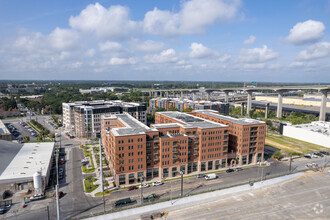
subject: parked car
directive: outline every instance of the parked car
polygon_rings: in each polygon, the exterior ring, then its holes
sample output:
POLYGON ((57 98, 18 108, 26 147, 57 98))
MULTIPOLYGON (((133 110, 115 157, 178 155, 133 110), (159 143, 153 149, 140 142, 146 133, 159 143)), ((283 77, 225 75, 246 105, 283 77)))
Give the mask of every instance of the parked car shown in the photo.
POLYGON ((143 184, 139 186, 140 190, 142 188, 146 188, 151 186, 148 184, 143 184))
POLYGON ((34 195, 30 197, 30 201, 34 201, 43 199, 46 197, 42 194, 38 194, 34 195))
POLYGON ((312 158, 311 155, 305 155, 304 157, 308 159, 311 159, 312 158))
POLYGON ((244 169, 242 168, 236 168, 235 172, 236 171, 239 172, 237 171, 242 171, 244 169))
POLYGON ((61 164, 64 164, 65 163, 65 159, 63 158, 61 158, 60 161, 61 164))
POLYGON ((314 153, 314 155, 316 155, 320 157, 323 157, 323 154, 318 152, 314 153))
MULTIPOLYGON (((59 191, 58 194, 59 199, 61 199, 63 197, 64 193, 61 191, 59 191)), ((56 193, 54 193, 54 198, 56 201, 56 193)))
POLYGON ((312 154, 311 157, 314 158, 318 158, 318 156, 314 154, 312 154))
POLYGON ((153 182, 152 185, 155 186, 163 185, 164 183, 160 181, 155 181, 157 182, 153 182))
POLYGON ((126 199, 117 200, 115 203, 115 207, 117 207, 132 203, 134 202, 129 198, 124 198, 126 199))
POLYGON ((60 180, 64 179, 63 178, 63 173, 59 173, 58 178, 60 180))
POLYGON ((157 199, 158 197, 156 194, 153 194, 143 197, 143 202, 151 202, 157 199))
POLYGON ((197 174, 197 178, 204 178, 205 176, 205 174, 197 174))
POLYGON ((63 173, 63 169, 64 168, 60 167, 58 172, 61 173, 63 173))
POLYGON ((227 168, 226 173, 230 173, 236 171, 233 169, 228 169, 227 168))
POLYGON ((217 175, 213 173, 214 174, 209 174, 205 176, 205 179, 208 180, 216 179, 217 177, 217 175))
POLYGON ((139 189, 135 186, 132 186, 130 187, 126 190, 131 191, 137 189, 139 189))

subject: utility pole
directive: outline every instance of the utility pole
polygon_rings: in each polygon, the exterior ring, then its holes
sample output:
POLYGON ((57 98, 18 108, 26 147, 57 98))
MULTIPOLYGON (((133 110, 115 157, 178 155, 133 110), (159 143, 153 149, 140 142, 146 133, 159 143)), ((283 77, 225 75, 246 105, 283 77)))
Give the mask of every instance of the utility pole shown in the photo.
POLYGON ((289 173, 291 173, 291 169, 292 161, 292 155, 290 155, 290 160, 289 169, 289 173))
POLYGON ((181 179, 181 197, 183 197, 183 171, 180 171, 181 179))
POLYGON ((47 216, 48 218, 46 219, 50 220, 49 206, 47 206, 47 216))
POLYGON ((59 199, 60 201, 59 196, 59 185, 58 172, 58 168, 59 152, 60 148, 57 148, 56 151, 56 183, 57 181, 56 188, 56 197, 57 213, 57 220, 61 220, 60 213, 60 204, 59 199))
POLYGON ((141 187, 140 186, 141 190, 141 204, 143 204, 143 177, 140 177, 141 187))
POLYGON ((105 207, 104 192, 103 176, 103 170, 102 155, 102 150, 101 137, 99 140, 99 145, 100 161, 100 170, 101 184, 101 188, 103 197, 103 201, 104 215, 105 213, 105 207))

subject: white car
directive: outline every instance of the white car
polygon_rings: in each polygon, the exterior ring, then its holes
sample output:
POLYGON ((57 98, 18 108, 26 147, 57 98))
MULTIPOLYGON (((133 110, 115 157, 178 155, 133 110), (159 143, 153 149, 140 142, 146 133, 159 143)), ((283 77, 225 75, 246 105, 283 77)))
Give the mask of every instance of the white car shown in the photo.
POLYGON ((311 157, 314 158, 318 158, 318 156, 314 154, 312 154, 311 157))
POLYGON ((147 184, 143 184, 139 186, 140 190, 142 188, 146 188, 151 186, 147 184))
POLYGON ((163 185, 164 183, 160 181, 155 181, 157 182, 153 182, 152 185, 155 186, 163 185))

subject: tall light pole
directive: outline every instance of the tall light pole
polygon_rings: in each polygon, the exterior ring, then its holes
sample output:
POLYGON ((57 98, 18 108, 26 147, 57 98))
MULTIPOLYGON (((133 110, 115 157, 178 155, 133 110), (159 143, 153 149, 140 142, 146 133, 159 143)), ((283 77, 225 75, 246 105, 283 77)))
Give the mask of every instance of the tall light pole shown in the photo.
POLYGON ((141 204, 143 204, 143 183, 144 177, 140 177, 141 187, 140 185, 141 191, 141 204))
POLYGON ((105 207, 104 192, 103 176, 103 170, 102 155, 102 150, 101 137, 99 140, 99 145, 100 161, 100 170, 101 184, 101 188, 103 197, 103 201, 104 215, 105 213, 105 207))
POLYGON ((59 152, 60 148, 56 148, 55 151, 56 149, 56 197, 57 213, 57 220, 60 220, 61 219, 60 214, 60 209, 59 194, 59 185, 58 170, 58 166, 59 152))
POLYGON ((183 171, 180 171, 181 179, 181 197, 183 197, 183 171))

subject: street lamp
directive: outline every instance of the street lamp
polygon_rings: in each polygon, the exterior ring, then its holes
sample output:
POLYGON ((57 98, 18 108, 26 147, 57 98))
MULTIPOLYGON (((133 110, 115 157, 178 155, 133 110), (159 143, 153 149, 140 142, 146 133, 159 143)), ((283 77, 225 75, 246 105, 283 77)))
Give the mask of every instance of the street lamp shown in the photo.
POLYGON ((184 175, 183 171, 180 171, 181 179, 181 197, 183 197, 183 173, 184 175))
POLYGON ((140 177, 141 187, 140 186, 141 190, 141 204, 143 204, 143 183, 144 177, 142 177, 144 176, 140 177))

